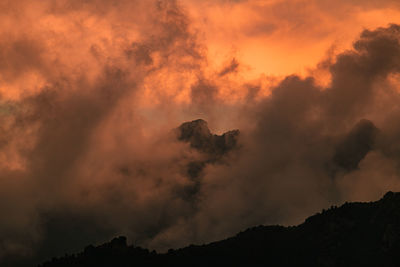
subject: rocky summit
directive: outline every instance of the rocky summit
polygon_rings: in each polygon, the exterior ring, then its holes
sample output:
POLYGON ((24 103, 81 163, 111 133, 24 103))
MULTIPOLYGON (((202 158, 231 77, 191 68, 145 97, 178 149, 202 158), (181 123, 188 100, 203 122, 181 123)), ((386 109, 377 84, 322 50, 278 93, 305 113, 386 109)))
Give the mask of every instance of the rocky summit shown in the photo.
POLYGON ((237 146, 237 142, 239 134, 239 130, 235 130, 229 131, 221 135, 212 134, 209 129, 207 122, 201 119, 198 119, 193 121, 183 123, 182 125, 178 127, 178 140, 188 142, 192 148, 199 150, 201 152, 209 154, 218 157, 223 155, 237 146))

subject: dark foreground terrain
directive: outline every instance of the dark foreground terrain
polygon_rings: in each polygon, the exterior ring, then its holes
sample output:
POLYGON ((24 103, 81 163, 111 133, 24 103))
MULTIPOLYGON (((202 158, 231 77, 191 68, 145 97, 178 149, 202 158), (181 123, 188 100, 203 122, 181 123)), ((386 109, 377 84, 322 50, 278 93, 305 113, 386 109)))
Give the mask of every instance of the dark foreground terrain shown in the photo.
POLYGON ((380 201, 366 203, 347 203, 338 208, 334 207, 328 210, 310 217, 303 224, 293 227, 271 226, 260 226, 246 230, 228 239, 201 246, 191 246, 161 254, 138 247, 126 245, 126 237, 117 237, 110 242, 96 247, 89 246, 81 253, 51 260, 40 266, 44 267, 77 266, 242 266, 400 266, 400 193, 388 192, 380 201))

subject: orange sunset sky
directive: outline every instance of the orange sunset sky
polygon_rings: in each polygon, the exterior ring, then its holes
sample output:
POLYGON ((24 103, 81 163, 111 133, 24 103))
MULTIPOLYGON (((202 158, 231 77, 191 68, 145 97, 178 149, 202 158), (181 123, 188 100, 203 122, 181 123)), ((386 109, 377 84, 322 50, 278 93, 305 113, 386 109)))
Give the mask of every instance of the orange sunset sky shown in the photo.
MULTIPOLYGON (((202 68, 202 75, 215 75, 234 59, 238 64, 238 70, 230 80, 253 81, 265 77, 278 79, 290 74, 308 75, 312 73, 323 83, 328 81, 327 74, 316 68, 321 61, 331 59, 336 54, 350 48, 352 44, 362 30, 375 28, 398 22, 400 17, 400 5, 395 1, 364 1, 358 0, 333 2, 325 0, 272 0, 236 1, 232 0, 204 1, 185 0, 177 2, 185 14, 185 25, 196 40, 196 45, 201 46, 202 68)), ((3 47, 2 79, 1 90, 4 97, 14 99, 25 93, 36 92, 50 81, 45 72, 57 64, 60 68, 73 70, 75 76, 81 71, 85 70, 87 78, 95 78, 99 65, 111 60, 121 60, 121 47, 127 47, 133 42, 139 42, 151 35, 163 30, 159 25, 154 25, 156 19, 146 13, 132 14, 133 10, 142 8, 147 10, 149 3, 106 2, 101 0, 79 3, 75 1, 61 1, 54 3, 43 1, 39 3, 32 1, 2 1, 1 32, 3 47), (16 59, 28 57, 32 54, 28 66, 20 66, 16 59), (13 72, 20 68, 24 71, 17 76, 13 72), (16 47, 9 44, 13 41, 17 42, 16 47)), ((189 101, 190 79, 195 79, 191 75, 185 76, 187 81, 175 81, 174 74, 166 74, 170 80, 158 90, 168 94, 173 94, 176 101, 189 101)), ((227 100, 234 99, 241 94, 240 89, 231 87, 223 90, 221 97, 227 100)), ((152 104, 154 100, 153 92, 143 92, 143 103, 152 104)), ((154 53, 151 58, 156 62, 158 54, 154 53)))

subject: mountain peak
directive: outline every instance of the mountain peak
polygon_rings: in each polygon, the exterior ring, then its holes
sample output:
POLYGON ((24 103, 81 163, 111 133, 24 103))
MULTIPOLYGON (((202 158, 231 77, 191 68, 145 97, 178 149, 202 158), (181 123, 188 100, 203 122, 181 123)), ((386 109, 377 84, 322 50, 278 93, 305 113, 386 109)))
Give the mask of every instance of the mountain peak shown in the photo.
POLYGON ((179 140, 186 141, 190 142, 194 147, 201 147, 205 140, 209 139, 211 135, 207 122, 201 119, 197 119, 192 121, 183 123, 181 126, 179 126, 180 133, 178 137, 179 140))
POLYGON ((198 119, 192 121, 183 123, 178 128, 178 140, 189 143, 191 147, 196 149, 200 151, 217 157, 224 154, 235 147, 236 147, 239 134, 239 130, 235 130, 229 131, 221 135, 212 134, 208 127, 208 123, 202 119, 198 119))

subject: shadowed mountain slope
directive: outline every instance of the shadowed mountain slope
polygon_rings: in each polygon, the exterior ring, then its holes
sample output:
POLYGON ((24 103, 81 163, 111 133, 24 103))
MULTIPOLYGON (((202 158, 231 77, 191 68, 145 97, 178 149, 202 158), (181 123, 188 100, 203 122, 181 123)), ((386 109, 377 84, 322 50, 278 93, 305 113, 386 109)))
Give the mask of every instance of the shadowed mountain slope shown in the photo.
POLYGON ((170 250, 164 254, 158 254, 139 247, 127 246, 125 237, 114 238, 111 242, 97 247, 89 246, 82 253, 52 260, 40 266, 45 267, 78 266, 400 266, 400 193, 388 192, 380 201, 365 203, 346 203, 340 207, 332 207, 328 210, 310 217, 302 224, 294 227, 272 226, 260 226, 249 229, 225 240, 201 246, 191 246, 176 250, 170 250))

